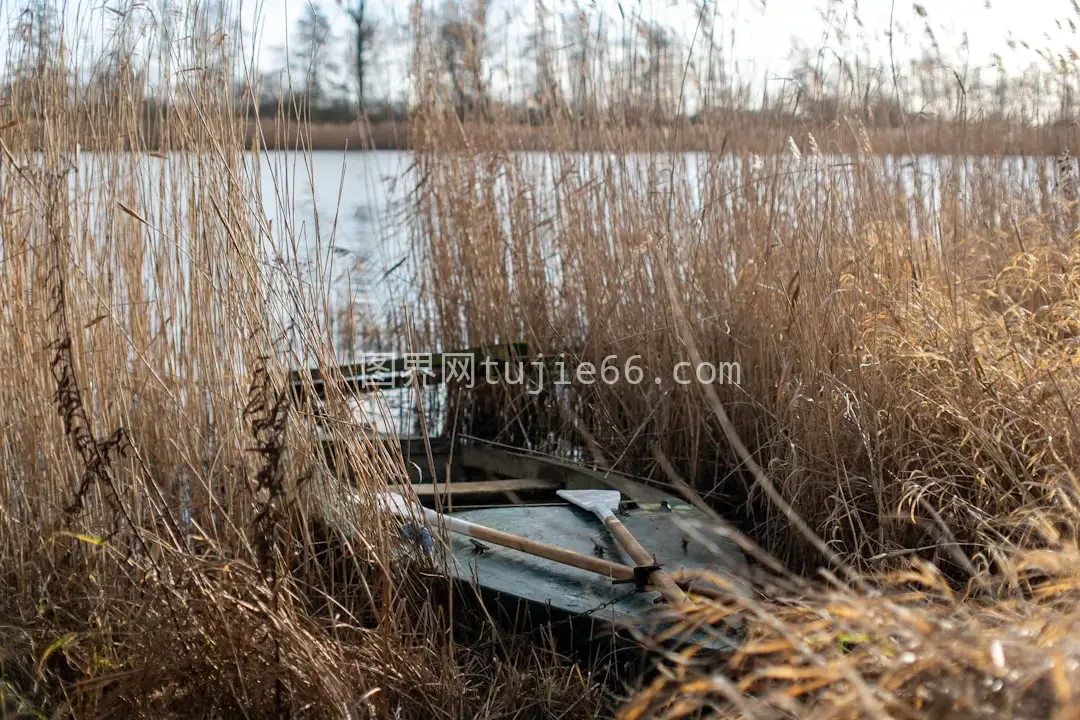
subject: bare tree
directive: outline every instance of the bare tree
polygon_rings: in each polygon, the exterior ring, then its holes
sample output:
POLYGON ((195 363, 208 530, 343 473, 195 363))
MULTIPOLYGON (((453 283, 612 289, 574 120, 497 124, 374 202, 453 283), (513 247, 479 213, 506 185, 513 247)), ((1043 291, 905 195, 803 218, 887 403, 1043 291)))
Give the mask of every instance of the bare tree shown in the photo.
POLYGON ((567 22, 567 44, 569 48, 571 100, 574 113, 582 118, 590 114, 592 103, 590 72, 593 56, 591 25, 588 15, 579 9, 569 15, 567 22))
POLYGON ((190 6, 195 13, 190 34, 191 58, 195 65, 201 68, 202 92, 215 96, 233 84, 230 75, 231 63, 228 54, 229 44, 224 41, 230 30, 228 11, 224 0, 203 0, 190 6))
POLYGON ((21 10, 16 30, 19 41, 19 54, 16 64, 16 72, 25 77, 39 77, 44 75, 58 54, 60 42, 60 27, 57 9, 52 0, 35 0, 21 10))
POLYGON ((471 103, 470 93, 466 89, 464 75, 465 36, 466 32, 465 24, 456 18, 449 18, 444 20, 439 29, 441 64, 448 77, 453 106, 462 115, 471 103))
POLYGON ((655 120, 661 118, 664 110, 668 93, 668 82, 672 80, 669 71, 673 46, 673 39, 668 29, 658 22, 642 23, 641 31, 646 47, 646 64, 643 82, 643 93, 650 105, 655 120))
POLYGON ((308 108, 317 108, 323 106, 329 98, 330 88, 326 79, 337 70, 331 50, 332 32, 328 16, 318 5, 309 2, 304 13, 297 22, 298 40, 294 56, 305 79, 303 97, 308 108))
POLYGON ((453 105, 460 116, 480 108, 483 113, 487 95, 485 63, 486 0, 476 0, 470 17, 463 16, 452 1, 445 6, 443 19, 439 28, 440 60, 449 82, 453 105))
POLYGON ((8 46, 16 54, 8 64, 13 68, 12 79, 15 90, 12 94, 20 101, 32 108, 38 105, 37 95, 47 84, 54 90, 66 84, 67 80, 62 59, 63 46, 60 19, 54 0, 33 0, 20 11, 15 27, 14 43, 8 46))
POLYGON ((1012 84, 1008 75, 1005 70, 1000 56, 996 56, 996 77, 992 92, 991 109, 992 116, 999 121, 1008 118, 1010 106, 1010 98, 1012 94, 1012 84))
POLYGON ((92 100, 111 108, 119 108, 126 99, 134 101, 144 86, 146 73, 145 65, 137 63, 134 58, 134 47, 135 43, 133 23, 127 17, 119 21, 113 31, 111 38, 111 46, 103 56, 101 64, 97 66, 89 84, 92 100))
POLYGON ((487 70, 486 65, 488 49, 487 25, 488 11, 488 0, 473 0, 467 48, 468 66, 474 91, 482 113, 487 113, 487 70))
MULTIPOLYGON (((354 43, 354 64, 358 96, 358 106, 361 114, 365 113, 366 109, 365 96, 369 66, 368 61, 375 38, 375 27, 368 10, 368 0, 355 0, 355 5, 345 8, 353 23, 354 43)), ((343 0, 338 0, 340 5, 343 0)))
POLYGON ((548 23, 548 12, 541 0, 536 0, 535 7, 536 20, 534 28, 528 36, 527 43, 535 67, 533 82, 532 100, 545 121, 550 120, 553 112, 560 104, 560 96, 556 70, 553 58, 552 45, 548 23))

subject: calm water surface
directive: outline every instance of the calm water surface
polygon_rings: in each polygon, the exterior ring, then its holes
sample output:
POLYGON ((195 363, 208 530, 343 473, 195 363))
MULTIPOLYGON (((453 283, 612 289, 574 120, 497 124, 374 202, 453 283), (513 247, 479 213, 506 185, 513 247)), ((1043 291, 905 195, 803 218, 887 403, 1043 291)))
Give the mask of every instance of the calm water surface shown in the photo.
MULTIPOLYGON (((311 297, 328 296, 332 319, 351 306, 360 320, 369 319, 378 326, 416 300, 408 261, 411 216, 409 202, 417 177, 411 152, 380 152, 263 153, 259 168, 247 168, 259 197, 250 198, 250 206, 262 205, 252 221, 261 226, 267 241, 266 278, 284 291, 305 288, 311 297)), ((981 164, 993 169, 1000 191, 1020 189, 1034 199, 1053 189, 1053 158, 1009 158, 1003 163, 987 158, 883 157, 873 160, 905 199, 913 234, 937 235, 937 227, 918 228, 940 203, 941 189, 947 182, 963 192, 998 192, 976 183, 989 175, 975 172, 981 164)), ((76 222, 98 237, 108 237, 107 214, 101 209, 114 199, 98 191, 109 168, 122 168, 125 177, 137 177, 133 203, 161 236, 182 244, 187 227, 176 227, 174 203, 186 204, 185 194, 201 167, 188 156, 174 156, 165 162, 142 154, 107 158, 84 152, 71 182, 84 208, 76 222), (162 201, 163 186, 179 188, 162 201)), ((809 164, 792 158, 768 159, 725 157, 720 161, 721 183, 735 185, 748 175, 758 180, 750 189, 730 193, 721 201, 734 212, 741 191, 743 202, 765 193, 771 180, 781 174, 787 186, 772 209, 782 213, 815 201, 822 186, 840 186, 852 180, 857 164, 849 157, 826 157, 809 164)), ((559 233, 558 206, 544 199, 554 197, 556 184, 572 174, 575 188, 611 179, 603 174, 615 158, 605 153, 558 156, 530 153, 517 156, 537 182, 527 189, 537 197, 535 207, 552 221, 540 232, 559 233)), ((699 180, 717 169, 716 158, 700 154, 626 157, 615 182, 634 184, 631 194, 666 189, 673 175, 685 183, 680 193, 694 209, 702 205, 699 180)), ((348 362, 364 352, 392 348, 357 337, 348 347, 338 343, 339 359, 348 362)), ((497 171, 489 180, 501 202, 509 202, 506 177, 497 171)), ((609 220, 602 207, 594 220, 596 233, 604 233, 609 220)), ((278 309, 281 314, 296 316, 297 306, 284 301, 278 309)), ((0 262, 7 244, 0 237, 0 262)))
MULTIPOLYGON (((275 283, 300 285, 314 296, 328 295, 333 309, 354 307, 381 321, 404 304, 415 301, 408 262, 411 191, 417 182, 413 155, 407 152, 324 152, 305 153, 265 152, 257 169, 250 167, 248 187, 257 187, 260 195, 248 204, 262 204, 253 221, 262 225, 262 236, 268 236, 266 264, 275 283)), ((736 203, 764 199, 778 175, 784 179, 781 191, 769 208, 781 214, 811 204, 823 201, 822 186, 841 187, 852 179, 857 163, 846 157, 824 157, 811 164, 791 158, 726 157, 721 160, 702 154, 628 156, 623 164, 611 163, 616 158, 604 153, 554 156, 527 152, 514 157, 537 182, 526 189, 535 197, 533 208, 549 220, 538 233, 559 233, 559 207, 547 199, 554 196, 556 184, 570 177, 574 188, 613 180, 606 172, 616 166, 614 183, 634 185, 625 198, 670 187, 672 175, 683 182, 678 192, 693 212, 703 204, 701 180, 721 167, 720 187, 733 186, 719 201, 736 213, 736 203), (749 187, 737 187, 747 177, 755 178, 749 187)), ((1035 196, 1052 188, 1032 186, 1055 181, 1051 158, 1008 158, 1003 165, 986 157, 949 160, 931 157, 886 157, 873 160, 905 198, 913 235, 936 235, 937 227, 919 228, 940 204, 941 188, 946 183, 974 193, 975 168, 987 162, 1001 178, 1000 187, 1025 188, 1035 196)), ((190 188, 193 174, 203 171, 187 157, 177 155, 168 162, 135 154, 118 160, 127 177, 138 176, 135 205, 160 231, 182 243, 187 229, 178 227, 160 198, 162 184, 190 188)), ((79 184, 84 206, 105 205, 113 198, 95 193, 117 158, 103 164, 98 156, 83 152, 73 184, 79 184)), ((506 176, 497 169, 489 180, 498 202, 510 202, 506 176)), ((605 234, 610 220, 599 205, 594 231, 605 234)), ((184 205, 186 191, 182 189, 163 202, 184 205)), ((99 212, 89 212, 79 222, 107 222, 99 212)), ((101 225, 86 229, 103 238, 109 232, 101 225)))

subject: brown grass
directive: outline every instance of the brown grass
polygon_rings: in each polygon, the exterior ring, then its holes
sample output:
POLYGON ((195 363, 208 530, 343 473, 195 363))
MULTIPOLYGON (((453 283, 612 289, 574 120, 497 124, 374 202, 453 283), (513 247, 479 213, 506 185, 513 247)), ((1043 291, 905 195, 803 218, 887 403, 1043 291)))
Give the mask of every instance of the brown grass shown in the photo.
MULTIPOLYGON (((451 119, 437 121, 441 128, 434 138, 418 127, 398 136, 401 149, 443 151, 537 151, 558 153, 567 151, 632 153, 655 152, 695 152, 769 155, 777 152, 776 138, 794 134, 801 144, 812 134, 825 152, 843 155, 858 152, 859 141, 841 119, 829 122, 798 121, 772 113, 732 112, 689 121, 634 125, 592 118, 578 122, 565 117, 537 127, 496 118, 487 120, 470 117, 462 123, 451 119)), ((869 126, 866 131, 875 153, 887 155, 919 154, 954 155, 962 147, 965 153, 995 157, 1056 154, 1061 148, 1076 146, 1077 129, 1070 126, 1028 126, 1004 122, 962 122, 946 119, 915 121, 906 127, 869 126)), ((313 126, 311 140, 314 149, 340 149, 345 146, 333 129, 313 126)))
MULTIPOLYGON (((965 123, 959 135, 912 125, 887 139, 851 115, 830 131, 780 123, 710 136, 700 159, 634 151, 686 149, 697 131, 595 123, 586 131, 564 114, 538 132, 491 119, 458 123, 441 102, 441 88, 422 84, 408 142, 417 152, 413 237, 421 296, 413 315, 430 340, 451 347, 520 338, 545 355, 565 351, 587 360, 639 358, 646 377, 669 376, 680 359, 740 362, 740 385, 571 385, 565 393, 499 395, 500 423, 464 430, 551 452, 583 446, 593 463, 689 488, 730 517, 687 532, 735 534, 765 567, 757 596, 702 601, 680 609, 681 629, 718 627, 735 615, 748 627, 748 644, 728 659, 688 650, 620 706, 621 716, 970 717, 1076 716, 1077 620, 1076 344, 1080 282, 1075 213, 1055 189, 1052 166, 1030 159, 1018 170, 1003 156, 1014 148, 998 129, 965 123), (930 177, 885 163, 880 152, 946 146, 930 177), (537 180, 535 159, 516 154, 533 132, 542 135, 550 184, 537 180), (852 154, 836 163, 810 151, 809 133, 825 154, 852 154), (965 152, 992 155, 968 172, 965 152), (784 155, 791 136, 806 153, 784 155)), ((0 171, 0 428, 0 581, 0 705, 5 713, 70 716, 593 717, 611 712, 611 699, 596 679, 532 646, 462 647, 427 566, 372 507, 373 494, 405 473, 399 456, 365 438, 343 396, 331 397, 321 422, 284 392, 290 361, 331 368, 324 288, 272 292, 267 274, 298 276, 291 233, 274 236, 249 166, 259 151, 227 94, 201 71, 171 75, 179 102, 166 113, 145 102, 149 88, 129 76, 110 115, 92 118, 94 157, 78 156, 71 131, 87 112, 69 101, 62 53, 48 73, 24 80, 6 110, 0 171), (340 467, 358 479, 355 497, 327 470, 318 441, 323 433, 337 440, 340 467), (149 112, 163 148, 192 152, 148 157, 116 151, 145 146, 149 112), (275 303, 306 320, 287 332, 275 303), (336 508, 332 535, 317 519, 336 508)), ((1052 150, 1058 136, 1047 133, 1026 148, 1052 150)))
MULTIPOLYGON (((413 130, 422 185, 415 200, 417 271, 434 340, 449 348, 520 340, 548 358, 566 351, 571 362, 636 359, 645 383, 575 384, 534 395, 514 385, 497 390, 502 422, 462 427, 460 431, 556 454, 576 447, 595 465, 669 483, 677 493, 691 486, 759 545, 772 570, 759 600, 704 603, 682 611, 687 626, 718 626, 733 613, 748 621, 750 644, 729 661, 700 660, 695 649, 670 660, 670 670, 622 708, 622 717, 685 717, 709 710, 724 716, 857 717, 975 717, 1076 716, 1075 580, 1069 568, 1076 551, 1080 448, 1074 411, 1080 390, 1076 371, 1080 267, 1074 214, 1050 158, 1006 159, 1007 137, 990 150, 978 127, 917 171, 887 162, 854 108, 831 136, 813 140, 804 125, 760 127, 755 143, 773 149, 766 157, 631 155, 642 139, 636 129, 617 123, 602 125, 604 153, 582 154, 574 123, 555 124, 543 162, 513 153, 512 136, 447 120, 446 87, 428 85, 413 130), (741 384, 655 385, 653 377, 670 378, 678 361, 740 362, 741 384), (493 153, 447 154, 444 147, 493 148, 493 153), (785 566, 815 580, 793 579, 785 566)), ((910 152, 920 149, 916 127, 903 130, 910 152)), ((465 393, 462 404, 489 402, 488 393, 465 393)), ((684 149, 673 133, 662 149, 684 149)))
MULTIPOLYGON (((80 152, 71 133, 86 109, 69 101, 69 66, 60 52, 44 72, 22 79, 4 111, 39 123, 3 123, 0 134, 0 582, 0 715, 46 717, 414 717, 595 716, 611 708, 609 696, 593 677, 539 649, 495 642, 482 651, 457 645, 447 604, 425 579, 433 570, 373 507, 373 494, 405 473, 400 456, 363 436, 343 396, 331 396, 319 428, 309 407, 292 402, 285 371, 294 363, 331 368, 334 354, 319 325, 325 290, 301 285, 295 234, 271 227, 259 193, 258 148, 250 153, 229 96, 203 72, 173 72, 163 56, 164 80, 183 101, 156 118, 167 148, 190 151, 148 156, 122 151, 139 145, 153 91, 128 76, 108 117, 92 118, 99 153, 80 152), (354 493, 329 472, 320 448, 325 434, 338 442, 338 468, 358 478, 354 493), (331 534, 318 521, 327 506, 340 509, 331 534), (491 688, 516 687, 533 698, 528 704, 491 688), (299 319, 288 334, 281 305, 299 319)), ((231 63, 226 44, 205 60, 231 63)), ((281 210, 288 217, 291 200, 281 194, 281 210)))
MULTIPOLYGON (((800 143, 810 135, 828 152, 847 155, 858 150, 858 141, 842 123, 795 122, 771 113, 732 113, 688 122, 626 126, 616 142, 607 123, 575 123, 565 119, 542 125, 531 125, 511 119, 484 120, 470 117, 463 122, 448 120, 437 140, 428 139, 407 121, 328 123, 288 120, 278 116, 246 119, 239 113, 234 120, 247 149, 256 144, 265 150, 317 151, 426 150, 481 152, 502 151, 559 152, 569 148, 582 152, 695 152, 769 155, 776 151, 776 137, 794 131, 800 143)), ((1061 148, 1078 146, 1079 130, 1072 126, 1033 126, 993 121, 961 123, 951 120, 924 120, 905 127, 870 126, 866 133, 876 153, 952 155, 961 147, 970 154, 998 157, 1056 154, 1061 148)), ((146 105, 141 121, 124 126, 109 109, 83 106, 70 117, 73 130, 61 140, 72 149, 77 142, 84 151, 107 151, 111 148, 149 152, 196 149, 185 145, 185 136, 167 131, 182 120, 172 107, 158 111, 146 105)), ((53 138, 35 112, 8 107, 0 109, 4 123, 19 122, 21 131, 11 136, 12 150, 39 151, 53 138)))
MULTIPOLYGON (((902 169, 888 170, 871 155, 832 167, 773 155, 758 169, 717 156, 704 157, 692 171, 689 159, 577 156, 570 150, 546 157, 557 186, 543 193, 527 157, 499 154, 480 164, 468 156, 422 155, 428 191, 419 199, 418 216, 432 219, 417 236, 427 287, 437 288, 441 338, 449 346, 468 346, 510 336, 549 356, 571 348, 598 365, 610 355, 622 366, 635 355, 647 378, 672 377, 676 362, 693 359, 675 321, 675 308, 687 312, 694 344, 711 363, 738 361, 744 382, 714 386, 738 434, 799 515, 848 562, 900 557, 910 548, 933 544, 944 563, 958 547, 986 566, 997 544, 1032 539, 1024 515, 1037 509, 1072 509, 1077 498, 1071 474, 1077 449, 1071 412, 1077 261, 1065 218, 1037 188, 1019 186, 1004 160, 990 160, 974 174, 961 175, 960 160, 938 160, 945 197, 933 202, 925 178, 904 191, 902 169), (663 267, 675 268, 674 300, 662 278, 663 267), (943 249, 926 233, 915 233, 915 226, 941 231, 943 249), (498 270, 494 257, 514 264, 498 270), (802 189, 812 171, 822 176, 802 189)), ((568 400, 585 418, 608 459, 642 475, 656 474, 656 457, 671 458, 675 471, 704 491, 748 496, 744 510, 768 549, 792 561, 818 563, 760 488, 732 470, 743 463, 725 438, 699 387, 645 384, 571 385, 568 400)), ((525 396, 507 414, 543 403, 525 396)), ((1044 177, 1047 169, 1031 161, 1026 171, 1044 177)))
POLYGON ((387 121, 371 125, 361 121, 345 124, 289 123, 274 118, 267 120, 243 122, 245 142, 250 146, 253 141, 268 150, 309 150, 313 151, 330 150, 338 151, 391 150, 407 149, 408 127, 406 123, 387 121))
POLYGON ((706 711, 717 717, 918 717, 991 718, 1074 717, 1077 710, 1077 591, 1074 550, 1014 556, 1006 574, 1013 574, 1010 588, 992 601, 974 592, 959 592, 930 565, 922 563, 879 580, 880 592, 869 595, 792 580, 768 585, 769 600, 703 604, 683 614, 685 624, 716 624, 719 617, 737 613, 748 621, 746 643, 729 659, 721 663, 685 652, 669 660, 669 672, 657 678, 618 712, 626 720, 645 717, 682 718, 706 711))
MULTIPOLYGON (((583 152, 717 152, 770 154, 776 151, 772 136, 789 131, 793 123, 784 119, 747 113, 703 119, 700 124, 672 123, 661 126, 645 125, 627 129, 616 142, 608 127, 561 122, 533 126, 510 121, 466 120, 466 125, 476 123, 477 127, 459 128, 452 120, 429 149, 441 151, 493 151, 561 152, 569 148, 583 152), (770 129, 763 133, 763 123, 770 129)), ((962 125, 951 121, 925 121, 906 128, 872 127, 867 131, 876 153, 952 155, 961 143, 968 153, 998 157, 1057 154, 1061 148, 1077 146, 1077 129, 1072 127, 1032 127, 990 122, 962 125)), ((408 123, 381 122, 370 127, 363 123, 295 125, 289 126, 263 121, 261 129, 267 149, 354 150, 425 150, 424 134, 412 131, 408 123)), ((847 154, 857 151, 857 141, 838 123, 799 125, 800 141, 809 132, 832 153, 847 154)), ((256 132, 256 125, 249 122, 244 133, 249 140, 256 132)))

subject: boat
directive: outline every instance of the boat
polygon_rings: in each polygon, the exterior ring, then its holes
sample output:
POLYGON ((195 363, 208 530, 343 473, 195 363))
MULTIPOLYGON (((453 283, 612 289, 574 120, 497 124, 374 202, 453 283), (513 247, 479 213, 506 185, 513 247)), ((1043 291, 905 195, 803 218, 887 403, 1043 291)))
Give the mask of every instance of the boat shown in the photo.
MULTIPOLYGON (((613 578, 462 534, 451 534, 447 552, 436 553, 441 571, 474 597, 480 612, 510 627, 527 631, 541 627, 549 636, 554 630, 574 647, 594 646, 603 639, 639 644, 665 624, 664 597, 650 581, 650 573, 660 567, 692 594, 749 593, 748 561, 736 544, 715 534, 704 535, 693 528, 714 526, 716 520, 698 505, 676 495, 661 485, 571 460, 462 435, 429 437, 403 436, 378 430, 378 441, 397 444, 410 474, 389 489, 441 514, 592 557, 605 559, 634 569, 634 578, 613 578), (597 516, 563 499, 559 490, 618 490, 618 518, 640 544, 653 554, 654 563, 647 567, 635 564, 597 516), (719 580, 722 587, 696 581, 703 575, 719 580)), ((341 368, 333 375, 351 393, 371 392, 378 384, 364 374, 371 366, 341 368)), ((724 652, 734 651, 739 641, 737 625, 728 634, 686 637, 681 639, 724 652)), ((381 388, 405 388, 407 383, 382 379, 381 388)), ((329 378, 311 373, 322 393, 329 378)), ((395 361, 379 367, 403 370, 405 362, 395 361)), ((327 440, 327 463, 333 463, 332 442, 327 440)), ((296 392, 301 395, 300 381, 310 379, 295 376, 296 392)))

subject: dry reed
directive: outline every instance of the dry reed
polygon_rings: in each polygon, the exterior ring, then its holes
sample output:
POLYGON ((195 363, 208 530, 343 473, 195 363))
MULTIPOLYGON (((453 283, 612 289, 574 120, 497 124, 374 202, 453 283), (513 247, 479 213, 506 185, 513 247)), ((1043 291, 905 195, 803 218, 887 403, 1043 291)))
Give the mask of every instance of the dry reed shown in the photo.
POLYGON ((278 209, 263 205, 264 160, 246 138, 231 93, 215 71, 237 63, 236 46, 200 22, 194 4, 158 32, 174 40, 146 46, 160 72, 155 84, 124 66, 115 74, 111 101, 87 105, 74 89, 77 80, 113 67, 75 67, 65 48, 20 48, 36 71, 19 76, 0 112, 0 468, 0 583, 0 714, 23 716, 88 717, 497 717, 515 713, 593 717, 610 705, 596 681, 532 648, 516 652, 500 643, 477 653, 456 645, 446 608, 423 577, 432 570, 373 508, 372 495, 405 472, 399 454, 364 436, 345 397, 331 394, 317 421, 313 408, 297 402, 285 379, 290 365, 303 362, 329 372, 335 360, 325 328, 326 289, 296 283, 302 269, 285 174, 274 178, 278 209), (345 494, 323 456, 322 440, 335 440, 335 466, 357 479, 356 493, 345 494), (127 152, 147 145, 145 118, 153 114, 162 153, 127 152), (94 153, 80 149, 71 130, 84 122, 94 131, 94 153), (517 685, 535 698, 529 706, 490 688, 517 685), (267 220, 276 209, 286 218, 284 232, 267 220), (327 505, 341 509, 332 528, 325 523, 327 505))
POLYGON ((906 717, 1075 716, 1076 652, 1074 557, 1080 496, 1076 364, 1080 267, 1071 199, 1062 195, 1052 157, 1007 157, 1006 139, 989 151, 985 136, 967 143, 963 109, 948 125, 958 132, 946 155, 925 158, 910 132, 901 156, 877 145, 856 102, 830 137, 800 121, 759 125, 754 144, 772 151, 757 157, 725 144, 723 131, 705 153, 684 154, 675 129, 641 154, 641 132, 616 118, 554 112, 543 157, 515 153, 515 139, 490 113, 460 118, 435 58, 417 47, 421 102, 410 129, 421 183, 415 197, 416 278, 426 295, 417 312, 444 348, 523 340, 535 354, 601 367, 609 357, 622 374, 632 358, 645 381, 547 383, 543 392, 517 385, 461 393, 463 405, 499 409, 501 422, 462 426, 461 431, 665 482, 684 495, 689 487, 727 517, 727 532, 752 537, 772 568, 758 601, 733 598, 694 606, 684 612, 686 626, 719 626, 733 614, 748 622, 749 643, 731 659, 701 659, 697 648, 668 660, 669 669, 622 707, 622 716, 906 717), (739 363, 737 383, 672 383, 678 362, 739 363), (577 140, 584 124, 601 139, 586 153, 577 140), (789 577, 783 565, 817 579, 789 577))
MULTIPOLYGON (((419 106, 408 128, 418 171, 413 229, 422 299, 416 323, 446 348, 522 339, 537 351, 589 360, 638 358, 649 383, 573 385, 563 394, 500 396, 505 422, 485 433, 553 452, 586 445, 595 463, 693 488, 774 556, 801 570, 829 569, 812 582, 774 569, 756 601, 738 596, 685 608, 685 625, 719 627, 734 614, 748 624, 750 641, 732 657, 668 656, 668 668, 623 705, 623 717, 694 715, 894 716, 1075 715, 1077 441, 1075 361, 1080 270, 1072 210, 1052 188, 1053 164, 1040 159, 967 158, 967 144, 928 165, 886 159, 857 116, 834 131, 780 123, 753 129, 753 147, 775 149, 764 157, 729 155, 722 133, 700 156, 632 153, 681 149, 679 127, 650 131, 611 119, 583 129, 570 113, 552 116, 543 160, 519 154, 520 133, 494 118, 460 121, 419 71, 419 106), (650 382, 692 356, 741 366, 740 383, 708 386, 650 382)), ((19 83, 1 112, 0 357, 1 574, 0 699, 4 711, 93 717, 222 715, 405 716, 598 715, 608 701, 594 682, 534 651, 487 654, 454 644, 447 617, 405 545, 371 508, 372 494, 403 473, 400 457, 363 436, 344 396, 331 396, 320 418, 288 394, 284 374, 291 359, 331 368, 323 288, 273 293, 269 270, 298 274, 295 235, 274 236, 258 193, 258 147, 212 69, 232 62, 227 42, 194 47, 213 61, 196 70, 163 52, 160 65, 174 101, 166 114, 144 77, 120 72, 112 105, 80 106, 63 50, 19 83), (337 441, 335 464, 358 479, 359 503, 329 474, 319 442, 326 433, 337 441), (87 124, 99 153, 82 155, 68 129, 87 124), (302 319, 283 350, 282 304, 302 319), (189 152, 143 155, 122 150, 156 146, 189 152), (316 519, 336 507, 333 534, 316 519), (155 143, 148 143, 146 115, 155 113, 155 143)))

